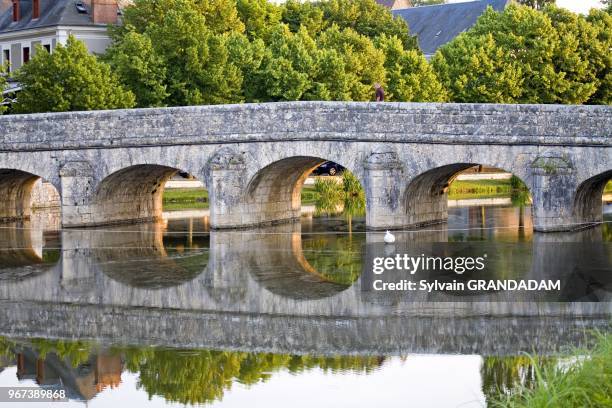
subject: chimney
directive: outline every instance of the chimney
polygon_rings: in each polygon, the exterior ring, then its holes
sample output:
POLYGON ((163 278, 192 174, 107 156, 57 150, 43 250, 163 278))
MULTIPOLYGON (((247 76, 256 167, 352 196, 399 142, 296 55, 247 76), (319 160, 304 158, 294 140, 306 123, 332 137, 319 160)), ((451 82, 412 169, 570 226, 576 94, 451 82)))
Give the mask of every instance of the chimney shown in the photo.
POLYGON ((38 19, 40 16, 40 0, 33 0, 32 3, 32 19, 38 19))
POLYGON ((118 20, 118 7, 117 0, 91 0, 92 18, 94 24, 116 24, 118 20))
POLYGON ((13 17, 13 21, 16 22, 20 20, 21 19, 20 6, 20 0, 13 0, 12 3, 13 17))

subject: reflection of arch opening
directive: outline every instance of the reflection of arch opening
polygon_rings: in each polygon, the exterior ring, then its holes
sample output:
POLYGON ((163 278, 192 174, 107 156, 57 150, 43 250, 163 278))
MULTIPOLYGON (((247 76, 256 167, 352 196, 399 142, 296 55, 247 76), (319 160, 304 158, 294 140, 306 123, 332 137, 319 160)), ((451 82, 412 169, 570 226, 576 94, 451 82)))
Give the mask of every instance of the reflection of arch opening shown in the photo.
POLYGON ((592 177, 581 183, 576 192, 574 203, 574 215, 578 223, 583 223, 588 224, 601 222, 603 218, 603 201, 602 197, 607 184, 612 178, 612 170, 610 170, 592 177))
POLYGON ((296 223, 292 224, 288 223, 262 229, 255 240, 253 234, 237 235, 232 236, 232 248, 239 252, 239 256, 233 256, 224 263, 224 268, 228 268, 231 263, 239 259, 238 267, 247 269, 256 282, 270 292, 285 298, 306 300, 311 299, 320 299, 336 295, 350 287, 350 283, 338 283, 321 271, 316 269, 305 256, 302 246, 302 237, 300 225, 296 223), (248 264, 248 268, 243 267, 248 264))
POLYGON ((199 235, 192 239, 186 235, 165 235, 165 227, 160 223, 139 227, 136 231, 112 233, 112 230, 94 231, 89 235, 95 238, 92 252, 103 273, 112 279, 131 287, 154 289, 173 287, 192 280, 206 269, 209 257, 209 235, 199 235))
POLYGON ((41 207, 59 207, 59 195, 56 189, 51 184, 38 182, 41 178, 34 174, 19 170, 11 169, 0 169, 0 204, 0 221, 9 221, 30 219, 32 212, 32 206, 41 207))
POLYGON ((446 222, 448 218, 449 192, 454 182, 460 183, 459 178, 473 179, 472 183, 476 184, 483 183, 499 184, 499 187, 492 187, 494 192, 490 195, 476 191, 470 198, 473 200, 464 200, 458 204, 459 200, 453 200, 453 205, 476 206, 507 205, 518 206, 520 210, 518 224, 520 228, 524 226, 522 207, 531 204, 530 194, 526 185, 522 180, 500 169, 491 168, 491 171, 503 176, 498 179, 484 173, 473 172, 474 176, 468 176, 467 170, 482 166, 472 163, 456 163, 428 170, 415 178, 408 186, 404 200, 409 224, 416 226, 422 226, 446 222), (504 198, 500 200, 497 195, 504 198))
POLYGON ((46 231, 36 228, 30 228, 29 222, 23 223, 19 222, 8 224, 8 228, 0 228, 0 281, 7 280, 20 280, 39 275, 53 268, 59 262, 61 251, 61 241, 56 231, 46 231))
POLYGON ((148 165, 134 165, 111 174, 102 181, 96 191, 94 200, 96 207, 94 217, 100 217, 100 221, 94 224, 149 221, 159 219, 163 210, 163 200, 166 183, 177 174, 182 173, 176 168, 160 165, 148 165))

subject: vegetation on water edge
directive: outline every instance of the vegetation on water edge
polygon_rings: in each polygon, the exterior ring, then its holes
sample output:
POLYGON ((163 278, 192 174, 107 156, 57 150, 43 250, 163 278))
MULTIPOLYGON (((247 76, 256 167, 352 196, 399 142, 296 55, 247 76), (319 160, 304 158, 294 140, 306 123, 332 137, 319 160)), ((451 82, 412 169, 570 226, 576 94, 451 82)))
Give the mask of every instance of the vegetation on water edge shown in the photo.
POLYGON ((527 188, 521 180, 517 176, 512 176, 512 178, 506 179, 463 180, 454 180, 451 184, 449 190, 449 199, 480 198, 487 198, 507 196, 511 196, 516 191, 527 190, 527 188))
POLYGON ((515 408, 528 407, 532 408, 545 407, 612 407, 612 333, 597 333, 594 347, 587 349, 576 349, 561 359, 557 359, 537 361, 530 356, 533 366, 535 379, 533 383, 525 383, 509 390, 501 390, 493 400, 489 401, 491 407, 506 407, 515 408))
POLYGON ((163 211, 172 211, 192 209, 208 209, 208 192, 203 188, 177 188, 175 189, 165 189, 163 196, 163 211))
MULTIPOLYGON (((341 180, 331 177, 321 177, 317 178, 314 185, 307 185, 303 187, 301 194, 301 205, 317 205, 323 212, 330 213, 340 204, 348 205, 356 215, 365 209, 365 194, 358 179, 351 172, 344 172, 341 180)), ((510 179, 492 180, 454 180, 449 189, 449 200, 480 198, 510 197, 515 195, 519 192, 527 192, 527 188, 519 178, 514 176, 510 179)), ((163 211, 171 211, 193 209, 207 209, 209 205, 208 200, 208 192, 203 188, 179 188, 165 190, 163 198, 163 211)), ((612 191, 612 181, 606 187, 606 191, 612 191)))

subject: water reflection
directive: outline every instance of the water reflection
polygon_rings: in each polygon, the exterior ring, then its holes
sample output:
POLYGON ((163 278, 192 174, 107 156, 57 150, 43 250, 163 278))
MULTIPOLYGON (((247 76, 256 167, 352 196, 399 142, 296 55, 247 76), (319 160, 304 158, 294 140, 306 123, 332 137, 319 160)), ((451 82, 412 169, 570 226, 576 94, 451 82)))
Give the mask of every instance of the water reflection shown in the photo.
POLYGON ((53 386, 66 389, 70 399, 90 401, 102 391, 119 387, 122 382, 122 375, 125 371, 138 374, 138 385, 150 396, 161 396, 167 401, 185 404, 200 404, 222 399, 225 393, 236 383, 251 385, 268 380, 278 371, 285 370, 293 374, 303 373, 315 368, 332 373, 354 372, 366 374, 381 367, 385 360, 383 356, 319 356, 227 351, 200 349, 173 349, 153 347, 110 345, 106 346, 94 342, 49 340, 44 339, 16 340, 0 337, 0 361, 4 362, 2 368, 17 365, 17 379, 21 381, 31 379, 41 386, 53 386))
MULTIPOLYGON (((0 385, 20 385, 31 381, 46 389, 65 389, 70 400, 85 402, 94 406, 105 392, 122 390, 122 395, 131 395, 132 400, 137 393, 145 393, 148 399, 159 397, 169 403, 179 403, 189 405, 220 403, 233 394, 234 389, 251 389, 263 383, 270 383, 274 394, 279 396, 288 391, 286 384, 273 381, 287 375, 296 376, 307 384, 323 373, 326 383, 349 375, 349 386, 327 394, 327 398, 337 398, 338 392, 346 401, 352 393, 359 392, 359 375, 376 383, 370 393, 380 394, 380 401, 385 401, 384 394, 396 395, 394 376, 403 382, 402 392, 409 392, 414 401, 418 401, 419 376, 431 380, 428 373, 434 366, 447 371, 457 366, 457 356, 436 356, 428 359, 427 366, 423 366, 423 357, 409 354, 399 357, 379 355, 339 355, 329 356, 230 351, 207 349, 181 349, 158 347, 99 343, 90 341, 67 341, 36 338, 24 339, 0 337, 0 385), (1 371, 15 367, 15 377, 4 376, 1 371), (137 380, 135 384, 127 380, 133 375, 137 380)), ((429 393, 426 398, 430 405, 442 405, 443 401, 462 402, 467 406, 482 406, 502 392, 506 393, 522 386, 530 387, 536 380, 536 367, 552 367, 561 363, 562 359, 554 355, 546 355, 530 357, 524 355, 504 356, 468 356, 460 367, 463 381, 459 380, 460 392, 452 385, 459 379, 445 374, 438 375, 435 382, 447 384, 443 394, 429 393)), ((274 406, 274 400, 268 399, 266 404, 274 406)), ((403 399, 393 398, 396 405, 403 399)))
MULTIPOLYGON (((519 353, 536 352, 540 361, 556 361, 554 354, 564 347, 585 344, 585 333, 594 328, 608 330, 611 310, 609 277, 612 235, 610 223, 575 233, 533 234, 529 203, 450 207, 448 223, 416 231, 397 232, 396 250, 432 247, 438 243, 494 247, 496 255, 490 278, 565 279, 561 299, 538 299, 502 292, 428 294, 402 294, 384 298, 365 290, 369 282, 363 277, 372 256, 384 255, 390 248, 382 244, 382 233, 366 232, 362 208, 345 196, 341 213, 320 206, 296 223, 241 231, 209 231, 207 215, 193 213, 188 219, 172 214, 161 223, 81 230, 62 230, 44 225, 48 220, 6 225, 0 231, 0 323, 0 355, 0 385, 6 384, 6 375, 14 367, 16 380, 69 387, 74 400, 97 401, 103 393, 127 387, 165 401, 188 404, 224 402, 235 391, 296 374, 305 381, 327 372, 326 382, 345 376, 385 376, 387 382, 413 372, 415 384, 425 371, 413 353, 464 355, 475 371, 471 400, 481 406, 500 389, 507 389, 533 381, 533 365, 519 353), (581 252, 567 250, 575 243, 588 243, 581 252), (69 340, 96 338, 98 342, 69 340), (126 379, 138 379, 127 386, 126 379)), ((447 372, 453 356, 440 356, 442 372, 447 372)), ((359 383, 351 377, 350 394, 358 393, 359 383)), ((605 220, 612 220, 608 204, 605 220)), ((274 385, 277 395, 286 388, 274 385)), ((467 367, 457 371, 463 379, 467 367)))

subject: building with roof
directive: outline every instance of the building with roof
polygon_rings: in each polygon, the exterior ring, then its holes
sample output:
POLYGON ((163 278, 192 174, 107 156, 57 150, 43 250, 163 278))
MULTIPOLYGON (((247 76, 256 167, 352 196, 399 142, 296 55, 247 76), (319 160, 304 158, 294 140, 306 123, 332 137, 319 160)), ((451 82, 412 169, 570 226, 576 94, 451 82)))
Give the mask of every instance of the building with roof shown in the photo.
POLYGON ((489 5, 496 11, 503 11, 511 0, 481 0, 471 2, 455 3, 407 8, 392 11, 394 15, 402 17, 408 24, 411 34, 416 35, 421 49, 428 59, 434 54, 438 48, 454 39, 458 35, 472 27, 489 5))
POLYGON ((407 8, 412 6, 411 0, 375 0, 378 4, 388 8, 392 10, 399 9, 407 8))
POLYGON ((18 69, 34 55, 37 43, 51 52, 59 44, 65 44, 70 34, 84 42, 90 52, 95 53, 102 53, 111 42, 107 30, 108 24, 117 24, 119 11, 117 0, 1 0, 0 6, 3 10, 0 15, 0 59, 3 64, 8 64, 10 71, 18 69))

